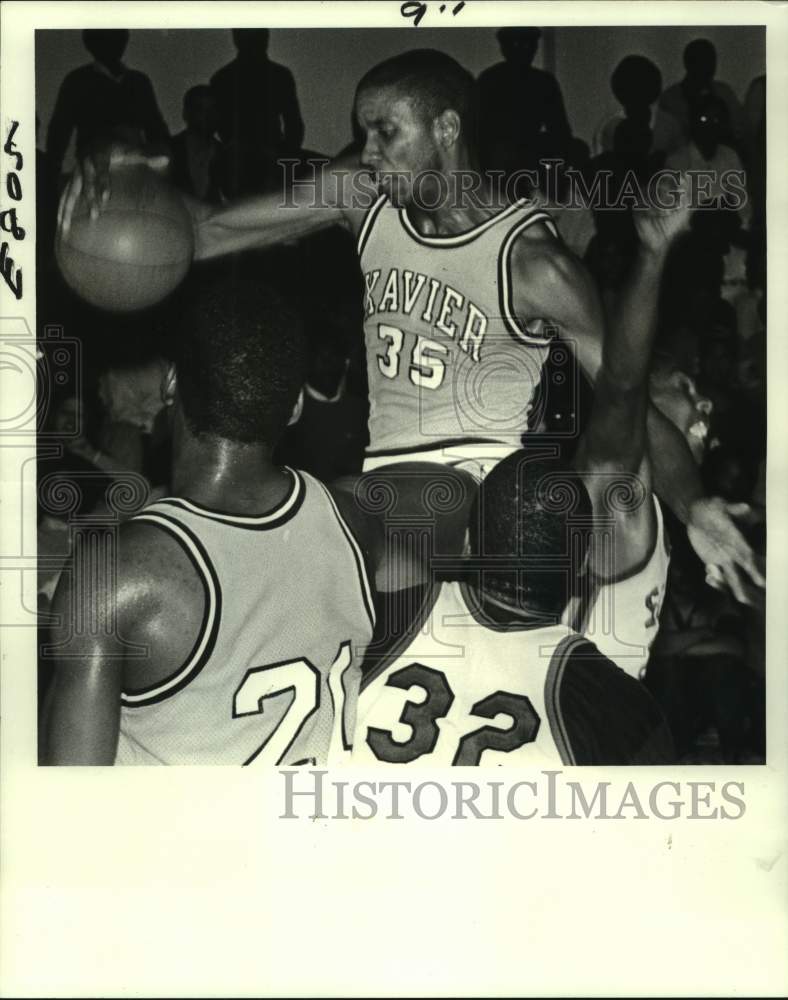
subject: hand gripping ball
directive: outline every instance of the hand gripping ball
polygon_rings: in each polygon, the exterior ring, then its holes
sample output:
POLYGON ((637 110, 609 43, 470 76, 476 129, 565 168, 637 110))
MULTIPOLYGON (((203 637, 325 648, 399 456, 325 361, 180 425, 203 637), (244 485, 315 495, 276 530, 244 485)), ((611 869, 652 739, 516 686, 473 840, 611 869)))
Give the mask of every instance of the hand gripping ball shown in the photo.
POLYGON ((145 165, 113 167, 110 179, 110 197, 97 219, 91 219, 85 199, 81 197, 75 207, 68 233, 58 235, 55 248, 57 263, 66 282, 85 301, 98 308, 118 312, 129 312, 149 307, 161 301, 177 287, 189 269, 194 251, 193 228, 191 218, 177 190, 165 179, 145 165))

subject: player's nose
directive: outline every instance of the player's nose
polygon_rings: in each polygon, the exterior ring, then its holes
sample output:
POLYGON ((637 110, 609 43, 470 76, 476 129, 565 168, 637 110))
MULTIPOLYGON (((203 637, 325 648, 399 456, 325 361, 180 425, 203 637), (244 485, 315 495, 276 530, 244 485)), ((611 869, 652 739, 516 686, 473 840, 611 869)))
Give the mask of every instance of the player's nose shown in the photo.
POLYGON ((361 156, 361 161, 364 166, 373 169, 378 169, 380 165, 380 153, 376 141, 372 139, 368 136, 365 141, 361 156))

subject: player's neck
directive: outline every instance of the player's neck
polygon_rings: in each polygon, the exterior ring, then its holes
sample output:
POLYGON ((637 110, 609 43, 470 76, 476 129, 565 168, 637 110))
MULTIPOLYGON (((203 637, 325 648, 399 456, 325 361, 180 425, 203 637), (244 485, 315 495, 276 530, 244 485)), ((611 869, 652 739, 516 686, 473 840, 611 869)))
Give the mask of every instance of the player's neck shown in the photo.
POLYGON ((293 482, 285 471, 273 463, 271 448, 258 444, 243 444, 216 437, 195 437, 186 433, 176 438, 171 480, 171 494, 213 510, 220 510, 225 513, 254 516, 264 513, 284 499, 293 482))
MULTIPOLYGON (((411 204, 407 210, 410 220, 416 229, 424 236, 450 236, 463 234, 482 224, 505 208, 507 204, 493 188, 488 179, 481 175, 481 186, 471 195, 465 193, 458 202, 450 198, 447 204, 430 209, 411 204)), ((455 186, 450 178, 450 190, 459 189, 459 181, 455 186)))
POLYGON ((463 588, 466 599, 471 606, 470 610, 492 624, 515 629, 529 630, 546 627, 545 616, 543 612, 539 612, 504 601, 487 591, 468 583, 463 588))

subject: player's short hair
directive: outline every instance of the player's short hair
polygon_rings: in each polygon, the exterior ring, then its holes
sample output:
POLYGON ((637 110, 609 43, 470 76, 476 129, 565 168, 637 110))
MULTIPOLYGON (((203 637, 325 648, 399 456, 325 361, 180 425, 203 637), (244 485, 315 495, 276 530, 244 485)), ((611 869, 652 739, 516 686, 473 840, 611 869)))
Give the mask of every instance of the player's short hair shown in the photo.
POLYGON ((367 72, 357 86, 356 96, 366 90, 391 87, 410 100, 419 115, 426 121, 431 121, 447 109, 455 110, 460 119, 462 132, 471 145, 475 141, 477 120, 477 94, 474 76, 446 53, 432 49, 418 49, 406 52, 379 63, 367 72))
POLYGON ((222 270, 203 273, 196 269, 189 292, 181 297, 182 309, 173 352, 178 382, 178 393, 187 425, 194 434, 220 437, 237 442, 276 445, 286 427, 305 379, 305 346, 301 319, 276 291, 257 280, 222 270))
POLYGON ((530 456, 521 450, 500 461, 484 480, 470 518, 470 541, 473 552, 489 562, 482 575, 481 588, 513 606, 555 616, 563 611, 571 595, 575 575, 581 568, 587 547, 592 515, 591 501, 581 477, 560 459, 530 456), (518 560, 520 569, 496 568, 494 561, 506 557, 518 560))

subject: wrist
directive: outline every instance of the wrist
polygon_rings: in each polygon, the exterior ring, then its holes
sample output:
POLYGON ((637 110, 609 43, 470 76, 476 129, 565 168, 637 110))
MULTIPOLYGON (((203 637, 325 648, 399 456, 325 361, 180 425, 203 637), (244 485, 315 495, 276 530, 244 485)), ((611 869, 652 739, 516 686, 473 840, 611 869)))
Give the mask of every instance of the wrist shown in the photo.
POLYGON ((670 247, 669 243, 661 243, 657 246, 650 246, 643 243, 639 243, 638 248, 638 260, 642 266, 654 270, 661 271, 666 261, 670 247))

